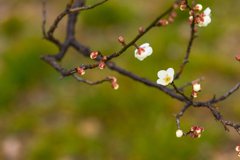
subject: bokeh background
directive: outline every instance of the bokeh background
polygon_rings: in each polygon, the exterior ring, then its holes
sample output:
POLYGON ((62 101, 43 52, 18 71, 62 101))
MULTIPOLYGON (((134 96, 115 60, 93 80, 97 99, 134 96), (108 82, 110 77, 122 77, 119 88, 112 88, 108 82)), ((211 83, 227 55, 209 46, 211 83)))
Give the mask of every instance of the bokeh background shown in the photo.
MULTIPOLYGON (((56 46, 42 38, 41 26, 42 22, 42 6, 41 1, 35 0, 0 0, 0 142, 0 159, 17 160, 134 160, 182 159, 193 160, 209 159, 213 160, 238 159, 235 146, 240 144, 240 138, 234 129, 230 128, 230 132, 225 131, 223 126, 220 122, 216 122, 210 111, 205 108, 189 108, 180 120, 182 131, 188 131, 193 124, 206 128, 200 139, 192 139, 188 137, 176 138, 175 133, 177 129, 175 119, 172 115, 179 113, 184 104, 166 95, 157 89, 142 84, 108 69, 102 70, 97 69, 87 70, 83 78, 93 81, 102 79, 109 75, 117 78, 120 86, 118 90, 113 90, 108 82, 95 86, 79 83, 71 77, 66 77, 59 81, 60 74, 39 58, 41 54, 54 54, 58 52, 56 46)), ((201 83, 202 89, 196 101, 205 101, 211 99, 215 93, 218 98, 235 86, 240 78, 240 64, 235 59, 235 55, 240 54, 239 48, 240 36, 239 24, 240 16, 239 10, 240 4, 238 0, 225 1, 221 0, 199 0, 204 9, 209 6, 212 10, 212 21, 206 28, 198 28, 199 38, 194 40, 190 60, 180 78, 174 83, 178 86, 201 77, 206 78, 201 83)), ((146 27, 159 15, 165 11, 174 2, 161 0, 141 1, 110 1, 96 8, 82 12, 78 18, 76 29, 76 37, 83 44, 90 47, 92 51, 100 51, 107 56, 122 48, 117 39, 122 35, 127 43, 137 35, 139 26, 146 27)), ((176 10, 178 16, 173 24, 159 28, 154 28, 137 41, 138 45, 148 42, 153 48, 153 54, 142 62, 134 57, 134 47, 129 48, 124 54, 113 60, 120 66, 143 77, 156 81, 158 71, 172 67, 177 71, 184 58, 190 34, 187 11, 176 10)), ((240 91, 238 91, 224 101, 218 104, 219 108, 225 119, 236 123, 240 122, 240 110, 239 101, 240 91)), ((80 65, 93 63, 94 61, 77 53, 71 47, 61 63, 65 68, 70 69, 80 65)), ((58 1, 47 1, 47 30, 58 14, 63 11, 68 1, 58 1)), ((65 37, 67 16, 60 22, 54 36, 63 41, 65 37)), ((94 4, 97 0, 88 0, 86 4, 94 4)), ((192 87, 187 87, 185 93, 189 95, 192 87)))

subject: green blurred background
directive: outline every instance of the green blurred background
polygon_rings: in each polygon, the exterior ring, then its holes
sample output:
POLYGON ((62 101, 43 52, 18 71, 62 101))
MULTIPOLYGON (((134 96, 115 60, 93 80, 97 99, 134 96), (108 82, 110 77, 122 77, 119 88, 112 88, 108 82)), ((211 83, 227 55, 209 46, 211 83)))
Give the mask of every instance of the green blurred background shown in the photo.
MULTIPOLYGON (((184 104, 166 95, 157 89, 142 84, 108 69, 102 70, 97 69, 87 70, 83 78, 92 81, 100 80, 108 76, 115 76, 120 86, 119 90, 113 90, 108 82, 95 86, 91 86, 81 83, 70 77, 59 80, 61 75, 39 58, 41 54, 54 54, 58 52, 57 47, 42 38, 41 26, 42 22, 42 6, 41 1, 33 0, 12 1, 0 0, 0 141, 0 159, 21 160, 131 160, 152 160, 169 159, 196 160, 209 159, 213 160, 238 159, 235 146, 240 144, 239 136, 234 129, 230 128, 230 132, 225 132, 222 124, 216 121, 208 109, 204 108, 189 108, 181 119, 181 129, 186 132, 193 125, 198 125, 206 128, 200 139, 192 139, 188 137, 176 138, 175 133, 177 129, 175 119, 172 115, 180 112, 184 104)), ((199 38, 195 39, 189 61, 180 79, 174 83, 178 86, 201 77, 206 78, 201 83, 202 89, 196 101, 208 101, 214 94, 218 97, 226 93, 236 85, 240 78, 240 64, 235 59, 235 54, 240 54, 239 50, 240 32, 239 27, 240 15, 239 11, 240 5, 239 1, 211 0, 207 1, 196 1, 202 4, 204 9, 209 6, 212 10, 212 22, 206 28, 199 28, 198 32, 199 38)), ((116 38, 122 35, 127 43, 138 34, 138 30, 140 26, 146 27, 154 20, 156 16, 164 12, 174 2, 161 0, 141 1, 117 1, 112 0, 96 8, 82 12, 78 18, 76 29, 76 38, 86 46, 90 46, 92 51, 100 51, 107 56, 122 48, 116 38)), ((152 29, 137 42, 138 46, 147 42, 153 47, 153 54, 142 62, 134 57, 134 47, 129 48, 124 54, 113 60, 119 66, 155 82, 157 78, 157 71, 171 67, 177 71, 184 58, 190 34, 187 11, 176 10, 178 16, 173 24, 164 27, 152 29)), ((225 119, 236 123, 240 122, 240 109, 239 102, 240 90, 218 105, 225 119)), ((89 64, 95 61, 81 55, 71 48, 61 63, 65 68, 70 69, 81 64, 89 64)), ((47 1, 47 28, 48 29, 58 14, 63 11, 68 1, 47 1)), ((54 36, 64 41, 67 17, 60 22, 54 36)), ((191 91, 191 87, 187 87, 185 91, 188 96, 191 91)), ((88 0, 87 5, 97 2, 96 0, 88 0)))

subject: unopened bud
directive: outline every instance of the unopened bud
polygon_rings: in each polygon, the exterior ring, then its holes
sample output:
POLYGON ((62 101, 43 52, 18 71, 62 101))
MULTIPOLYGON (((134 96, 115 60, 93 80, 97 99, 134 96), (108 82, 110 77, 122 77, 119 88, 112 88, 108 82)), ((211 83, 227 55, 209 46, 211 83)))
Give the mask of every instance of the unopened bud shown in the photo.
POLYGON ((168 21, 164 19, 165 20, 161 20, 157 23, 161 26, 165 26, 168 25, 168 21))
POLYGON ((235 150, 236 148, 236 151, 240 151, 240 146, 236 146, 235 150))
POLYGON ((190 16, 193 16, 194 15, 194 11, 192 10, 190 10, 189 13, 190 16))
POLYGON ((107 56, 103 56, 102 59, 102 61, 105 61, 103 62, 107 61, 107 56))
POLYGON ((198 29, 196 26, 194 29, 194 33, 195 33, 199 30, 198 29))
POLYGON ((191 132, 195 131, 195 126, 192 126, 190 129, 191 132))
POLYGON ((174 18, 177 17, 177 13, 175 12, 170 12, 170 16, 174 18))
POLYGON ((113 86, 111 87, 116 90, 120 87, 119 86, 117 82, 112 82, 111 86, 113 86))
POLYGON ((193 132, 190 132, 189 135, 192 139, 193 138, 195 137, 193 132))
POLYGON ((192 24, 193 22, 193 16, 190 16, 188 20, 189 24, 192 24))
POLYGON ((169 23, 173 23, 174 22, 174 18, 170 16, 169 15, 168 20, 169 23))
POLYGON ((240 157, 240 152, 238 152, 238 157, 240 157))
POLYGON ((177 138, 181 138, 183 135, 183 131, 179 129, 179 130, 176 131, 176 136, 177 138))
POLYGON ((139 33, 140 33, 144 32, 144 28, 142 27, 139 28, 139 33))
POLYGON ((78 72, 80 75, 84 75, 85 74, 85 70, 79 67, 77 67, 78 72))
POLYGON ((239 62, 240 60, 240 55, 236 55, 236 58, 239 62))
POLYGON ((194 8, 193 6, 193 10, 196 11, 201 11, 202 9, 203 8, 201 4, 196 4, 194 8))
POLYGON ((172 9, 178 9, 179 8, 179 4, 178 3, 174 3, 172 7, 174 8, 172 9))
POLYGON ((123 37, 119 37, 118 40, 120 43, 124 44, 125 42, 123 37))
POLYGON ((109 79, 111 83, 116 82, 118 80, 114 77, 110 76, 108 76, 108 80, 109 79))
POLYGON ((181 5, 180 6, 180 10, 185 11, 187 9, 187 5, 185 4, 181 5))
POLYGON ((90 55, 91 60, 92 59, 96 59, 98 55, 98 52, 92 52, 90 55))
POLYGON ((192 93, 192 97, 195 98, 197 98, 198 94, 198 93, 193 91, 192 93))
POLYGON ((98 66, 99 69, 104 69, 105 67, 106 66, 104 62, 100 62, 98 66))

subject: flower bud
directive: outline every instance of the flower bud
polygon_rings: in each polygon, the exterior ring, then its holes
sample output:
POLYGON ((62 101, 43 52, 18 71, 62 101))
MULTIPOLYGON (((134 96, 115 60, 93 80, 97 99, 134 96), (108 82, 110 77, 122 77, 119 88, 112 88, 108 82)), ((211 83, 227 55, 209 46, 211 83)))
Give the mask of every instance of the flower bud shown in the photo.
POLYGON ((157 23, 161 26, 165 26, 168 25, 168 21, 164 19, 165 20, 161 20, 157 23))
POLYGON ((85 73, 84 69, 83 69, 79 67, 77 67, 78 72, 80 75, 84 75, 85 73))
POLYGON ((108 76, 108 80, 109 79, 111 83, 116 82, 118 80, 114 77, 110 76, 108 76))
POLYGON ((193 16, 190 16, 188 20, 189 24, 192 24, 193 22, 193 16))
POLYGON ((179 8, 179 4, 178 3, 174 3, 172 7, 174 8, 172 9, 178 9, 179 8))
POLYGON ((193 138, 195 137, 193 132, 190 132, 189 135, 192 139, 193 138))
POLYGON ((123 37, 119 37, 118 40, 120 43, 124 44, 125 42, 123 37))
POLYGON ((99 69, 104 69, 105 67, 106 66, 104 62, 100 62, 98 66, 99 69))
POLYGON ((98 52, 92 52, 90 55, 91 60, 92 59, 96 59, 98 55, 98 52))
POLYGON ((120 87, 119 86, 117 82, 112 82, 111 86, 113 86, 111 87, 116 90, 120 87))
POLYGON ((142 27, 139 28, 139 33, 140 33, 144 32, 144 28, 142 27))
POLYGON ((194 11, 192 10, 190 10, 189 13, 190 16, 193 16, 194 15, 194 11))
POLYGON ((196 130, 195 130, 198 134, 202 132, 202 131, 200 127, 196 127, 196 130))
POLYGON ((195 126, 192 126, 190 129, 191 132, 195 131, 195 126))
POLYGON ((196 11, 201 11, 202 9, 203 8, 201 4, 196 4, 194 8, 193 6, 193 10, 196 11))
POLYGON ((238 157, 240 157, 240 152, 238 152, 238 157))
POLYGON ((239 152, 240 150, 240 146, 236 146, 235 150, 239 152))
POLYGON ((185 4, 181 5, 180 6, 180 10, 185 11, 187 9, 187 5, 185 4))
POLYGON ((174 22, 174 18, 170 16, 169 15, 168 20, 169 23, 173 23, 174 22))
POLYGON ((196 83, 198 82, 193 82, 192 85, 193 91, 196 92, 200 92, 201 91, 201 87, 200 84, 196 83))
POLYGON ((240 60, 240 55, 236 55, 236 58, 239 62, 240 60))
POLYGON ((183 131, 179 129, 179 130, 176 131, 176 136, 177 138, 181 138, 183 135, 183 131))
POLYGON ((174 18, 177 17, 177 13, 175 12, 170 12, 170 16, 174 18))
POLYGON ((197 98, 198 94, 198 93, 193 91, 192 93, 192 97, 195 98, 197 98))
POLYGON ((103 56, 102 59, 102 61, 105 61, 103 62, 107 61, 107 56, 103 56))

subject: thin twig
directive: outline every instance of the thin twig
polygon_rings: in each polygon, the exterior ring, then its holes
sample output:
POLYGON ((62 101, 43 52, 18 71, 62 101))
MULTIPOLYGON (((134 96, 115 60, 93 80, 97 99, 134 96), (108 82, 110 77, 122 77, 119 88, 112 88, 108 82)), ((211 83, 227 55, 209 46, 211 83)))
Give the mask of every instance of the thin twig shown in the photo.
POLYGON ((91 9, 97 6, 102 4, 107 1, 109 0, 103 0, 101 1, 100 1, 92 5, 80 7, 70 9, 69 12, 71 13, 75 12, 80 11, 91 9))

